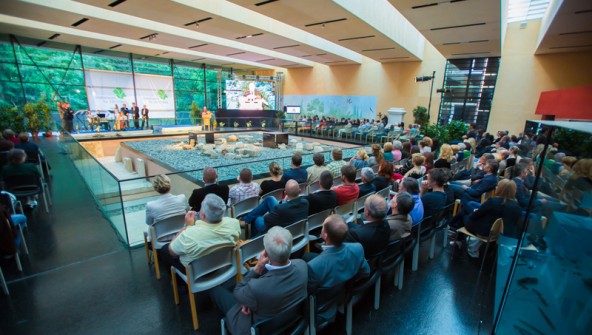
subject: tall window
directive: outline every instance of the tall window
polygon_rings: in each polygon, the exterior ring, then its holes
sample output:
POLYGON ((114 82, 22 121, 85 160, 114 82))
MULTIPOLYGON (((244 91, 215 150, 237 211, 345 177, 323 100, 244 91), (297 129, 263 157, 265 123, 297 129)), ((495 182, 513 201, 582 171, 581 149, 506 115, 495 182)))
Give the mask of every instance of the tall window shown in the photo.
POLYGON ((438 124, 447 124, 454 120, 458 120, 468 123, 476 123, 479 129, 486 129, 488 123, 500 61, 499 57, 486 58, 458 59, 448 60, 444 80, 444 87, 451 91, 448 93, 443 93, 440 106, 440 111, 438 119, 438 124))

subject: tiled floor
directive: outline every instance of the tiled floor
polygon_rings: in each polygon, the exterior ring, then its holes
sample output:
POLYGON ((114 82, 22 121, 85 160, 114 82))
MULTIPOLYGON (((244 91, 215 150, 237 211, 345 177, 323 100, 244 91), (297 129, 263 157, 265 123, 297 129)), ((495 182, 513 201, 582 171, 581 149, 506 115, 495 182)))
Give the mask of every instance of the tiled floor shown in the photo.
MULTIPOLYGON (((37 209, 30 218, 29 230, 26 234, 31 255, 23 258, 24 273, 18 274, 14 262, 3 263, 2 267, 9 283, 10 297, 0 296, 0 334, 160 334, 164 333, 219 334, 219 314, 212 306, 206 293, 197 296, 200 330, 193 332, 186 290, 181 291, 181 306, 174 306, 170 278, 166 275, 158 282, 152 269, 147 266, 143 248, 128 250, 117 238, 113 229, 95 205, 91 195, 68 158, 59 148, 56 137, 41 143, 52 165, 54 206, 49 216, 37 209)), ((354 307, 353 334, 467 334, 488 333, 491 327, 493 298, 493 284, 486 275, 477 283, 478 264, 462 256, 450 261, 450 251, 438 248, 434 260, 427 260, 428 244, 421 247, 420 267, 417 272, 405 270, 405 285, 402 291, 395 290, 390 279, 384 279, 380 311, 371 310, 371 298, 364 299, 354 307)), ((326 330, 323 334, 342 334, 344 328, 338 325, 326 330)))

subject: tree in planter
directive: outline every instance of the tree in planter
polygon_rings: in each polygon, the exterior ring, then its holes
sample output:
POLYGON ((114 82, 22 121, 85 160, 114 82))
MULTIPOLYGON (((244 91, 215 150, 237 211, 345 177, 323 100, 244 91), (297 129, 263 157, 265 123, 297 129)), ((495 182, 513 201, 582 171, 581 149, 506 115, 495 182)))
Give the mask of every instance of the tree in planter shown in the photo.
POLYGON ((12 107, 7 105, 0 106, 0 131, 4 131, 6 128, 11 129, 17 134, 21 132, 25 131, 24 120, 25 122, 25 115, 19 111, 17 107, 15 106, 12 107))
POLYGON ((449 123, 446 127, 447 136, 445 142, 448 142, 454 140, 459 140, 463 137, 461 136, 466 135, 466 134, 468 130, 468 125, 461 121, 456 120, 449 123))
POLYGON ((413 113, 414 121, 415 123, 420 125, 420 129, 421 129, 425 128, 428 124, 428 115, 427 108, 423 106, 417 106, 417 107, 413 109, 413 113))
POLYGON ((201 112, 198 107, 197 103, 194 100, 191 105, 190 118, 193 125, 197 125, 197 124, 201 123, 201 112))
POLYGON ((23 108, 23 112, 26 119, 26 129, 32 133, 35 138, 38 136, 39 131, 44 130, 49 130, 51 126, 51 121, 50 107, 43 97, 35 103, 27 103, 23 108))

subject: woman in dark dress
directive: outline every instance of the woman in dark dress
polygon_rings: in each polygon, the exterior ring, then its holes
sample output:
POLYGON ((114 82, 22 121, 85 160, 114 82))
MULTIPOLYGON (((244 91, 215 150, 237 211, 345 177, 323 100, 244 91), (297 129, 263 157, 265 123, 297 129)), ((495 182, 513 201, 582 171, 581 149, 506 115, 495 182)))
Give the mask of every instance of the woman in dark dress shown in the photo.
POLYGON ((285 187, 285 181, 282 181, 282 170, 277 162, 271 162, 269 166, 269 170, 271 177, 271 179, 263 181, 260 186, 261 190, 259 195, 264 195, 272 191, 285 187))
POLYGON ((393 164, 387 160, 383 160, 379 167, 377 175, 372 182, 374 185, 377 192, 383 189, 392 185, 394 171, 393 173, 393 164))
POLYGON ((434 167, 437 168, 442 168, 451 169, 451 163, 454 155, 453 152, 452 147, 448 144, 443 144, 440 149, 440 152, 439 157, 434 163, 434 167))

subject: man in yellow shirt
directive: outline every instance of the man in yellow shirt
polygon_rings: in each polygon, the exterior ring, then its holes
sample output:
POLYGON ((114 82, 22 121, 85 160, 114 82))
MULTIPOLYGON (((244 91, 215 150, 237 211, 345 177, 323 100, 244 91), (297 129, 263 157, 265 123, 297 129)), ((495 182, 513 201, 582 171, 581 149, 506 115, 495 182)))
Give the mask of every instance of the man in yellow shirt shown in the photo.
POLYGON ((211 126, 210 124, 213 113, 206 109, 208 108, 204 106, 202 112, 201 117, 202 115, 203 129, 203 130, 207 130, 205 129, 211 130, 211 126))
POLYGON ((168 246, 163 246, 163 250, 169 251, 160 253, 163 257, 163 261, 165 265, 172 265, 185 272, 185 267, 194 260, 206 255, 223 247, 235 245, 239 238, 241 231, 240 225, 238 220, 224 216, 226 208, 226 205, 220 197, 214 194, 208 194, 202 202, 198 221, 195 217, 197 212, 193 211, 189 211, 185 218, 186 227, 182 229, 173 239, 168 246))

